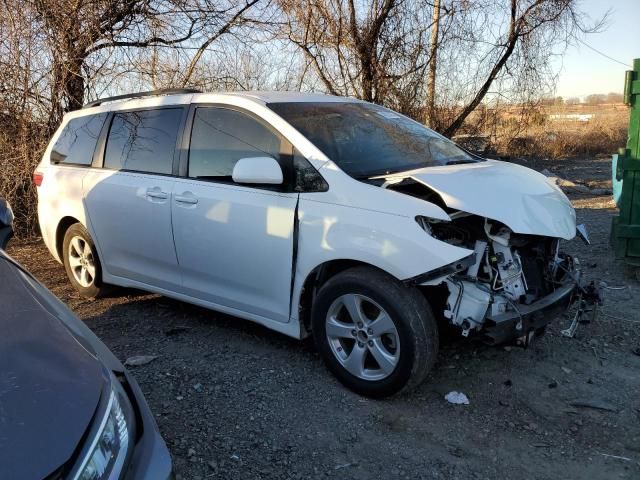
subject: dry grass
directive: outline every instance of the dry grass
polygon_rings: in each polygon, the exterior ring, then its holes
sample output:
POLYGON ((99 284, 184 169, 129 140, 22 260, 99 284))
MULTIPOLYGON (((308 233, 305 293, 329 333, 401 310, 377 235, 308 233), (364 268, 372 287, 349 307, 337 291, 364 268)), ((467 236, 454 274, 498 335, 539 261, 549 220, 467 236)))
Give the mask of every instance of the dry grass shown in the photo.
POLYGON ((475 126, 465 132, 471 135, 471 139, 481 135, 489 151, 506 157, 521 156, 552 158, 590 157, 595 155, 616 153, 618 149, 626 145, 628 125, 628 108, 623 105, 579 105, 568 107, 550 107, 533 110, 522 113, 514 108, 506 108, 497 113, 494 111, 480 119, 476 119, 475 126), (589 115, 589 120, 583 121, 570 117, 570 115, 589 115), (553 115, 561 116, 553 119, 553 115))

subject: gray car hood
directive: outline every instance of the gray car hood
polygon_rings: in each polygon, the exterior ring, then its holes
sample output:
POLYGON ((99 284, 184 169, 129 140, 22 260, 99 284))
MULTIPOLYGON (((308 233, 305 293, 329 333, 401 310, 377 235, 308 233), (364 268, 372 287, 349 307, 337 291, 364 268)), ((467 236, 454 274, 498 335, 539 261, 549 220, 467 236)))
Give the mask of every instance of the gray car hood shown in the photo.
POLYGON ((42 479, 54 472, 72 458, 93 418, 106 380, 103 367, 95 357, 79 344, 66 327, 37 301, 25 276, 20 270, 6 260, 0 251, 0 377, 0 465, 2 478, 42 479))

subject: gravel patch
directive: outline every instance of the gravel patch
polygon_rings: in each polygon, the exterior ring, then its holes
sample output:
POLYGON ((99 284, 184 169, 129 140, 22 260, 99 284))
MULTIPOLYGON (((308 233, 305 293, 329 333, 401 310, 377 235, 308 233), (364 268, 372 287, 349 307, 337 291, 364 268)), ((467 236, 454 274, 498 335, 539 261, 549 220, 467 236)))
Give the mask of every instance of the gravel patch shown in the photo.
MULTIPOLYGON (((461 339, 444 341, 436 369, 416 392, 382 401, 364 399, 345 389, 329 374, 309 341, 296 341, 241 320, 155 295, 120 289, 112 297, 95 300, 79 299, 67 281, 63 268, 52 259, 41 242, 14 242, 8 251, 75 311, 122 361, 142 356, 149 361, 133 360, 130 369, 140 383, 172 454, 178 479, 298 479, 337 477, 345 479, 395 478, 422 479, 585 479, 640 478, 640 284, 625 273, 624 264, 613 259, 608 243, 610 220, 616 209, 609 196, 571 194, 580 221, 587 224, 593 243, 589 248, 576 240, 566 243, 566 250, 580 256, 588 279, 607 283, 605 303, 597 322, 580 326, 574 339, 564 338, 558 332, 569 323, 566 318, 552 325, 546 335, 527 348, 491 348, 461 339), (467 395, 470 405, 452 405, 443 398, 453 390, 467 395)), ((586 161, 549 161, 536 164, 574 182, 606 189, 609 172, 604 158, 586 161)))

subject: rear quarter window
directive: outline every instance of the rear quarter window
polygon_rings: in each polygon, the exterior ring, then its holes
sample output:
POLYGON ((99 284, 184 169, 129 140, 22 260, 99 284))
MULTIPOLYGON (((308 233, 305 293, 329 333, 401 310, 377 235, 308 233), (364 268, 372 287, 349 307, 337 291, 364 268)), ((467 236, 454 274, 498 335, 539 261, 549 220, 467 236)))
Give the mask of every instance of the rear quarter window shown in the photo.
POLYGON ((108 113, 100 113, 102 114, 89 115, 73 119, 68 122, 53 146, 50 156, 50 162, 56 164, 67 164, 88 166, 92 163, 94 152, 99 135, 108 113))

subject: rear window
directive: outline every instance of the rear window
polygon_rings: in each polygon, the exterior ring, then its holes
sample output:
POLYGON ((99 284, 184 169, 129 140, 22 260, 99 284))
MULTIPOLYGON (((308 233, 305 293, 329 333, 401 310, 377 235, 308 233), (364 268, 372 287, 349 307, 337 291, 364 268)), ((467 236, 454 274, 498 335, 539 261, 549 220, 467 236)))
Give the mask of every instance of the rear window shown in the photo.
POLYGON ((118 113, 114 115, 107 141, 104 163, 104 167, 117 170, 122 169, 141 172, 161 174, 171 174, 178 133, 180 125, 183 109, 179 108, 118 113))
POLYGON ((100 114, 89 115, 73 119, 68 122, 53 147, 51 152, 50 159, 51 163, 59 163, 88 166, 92 163, 94 152, 99 135, 107 115, 105 112, 100 114))

